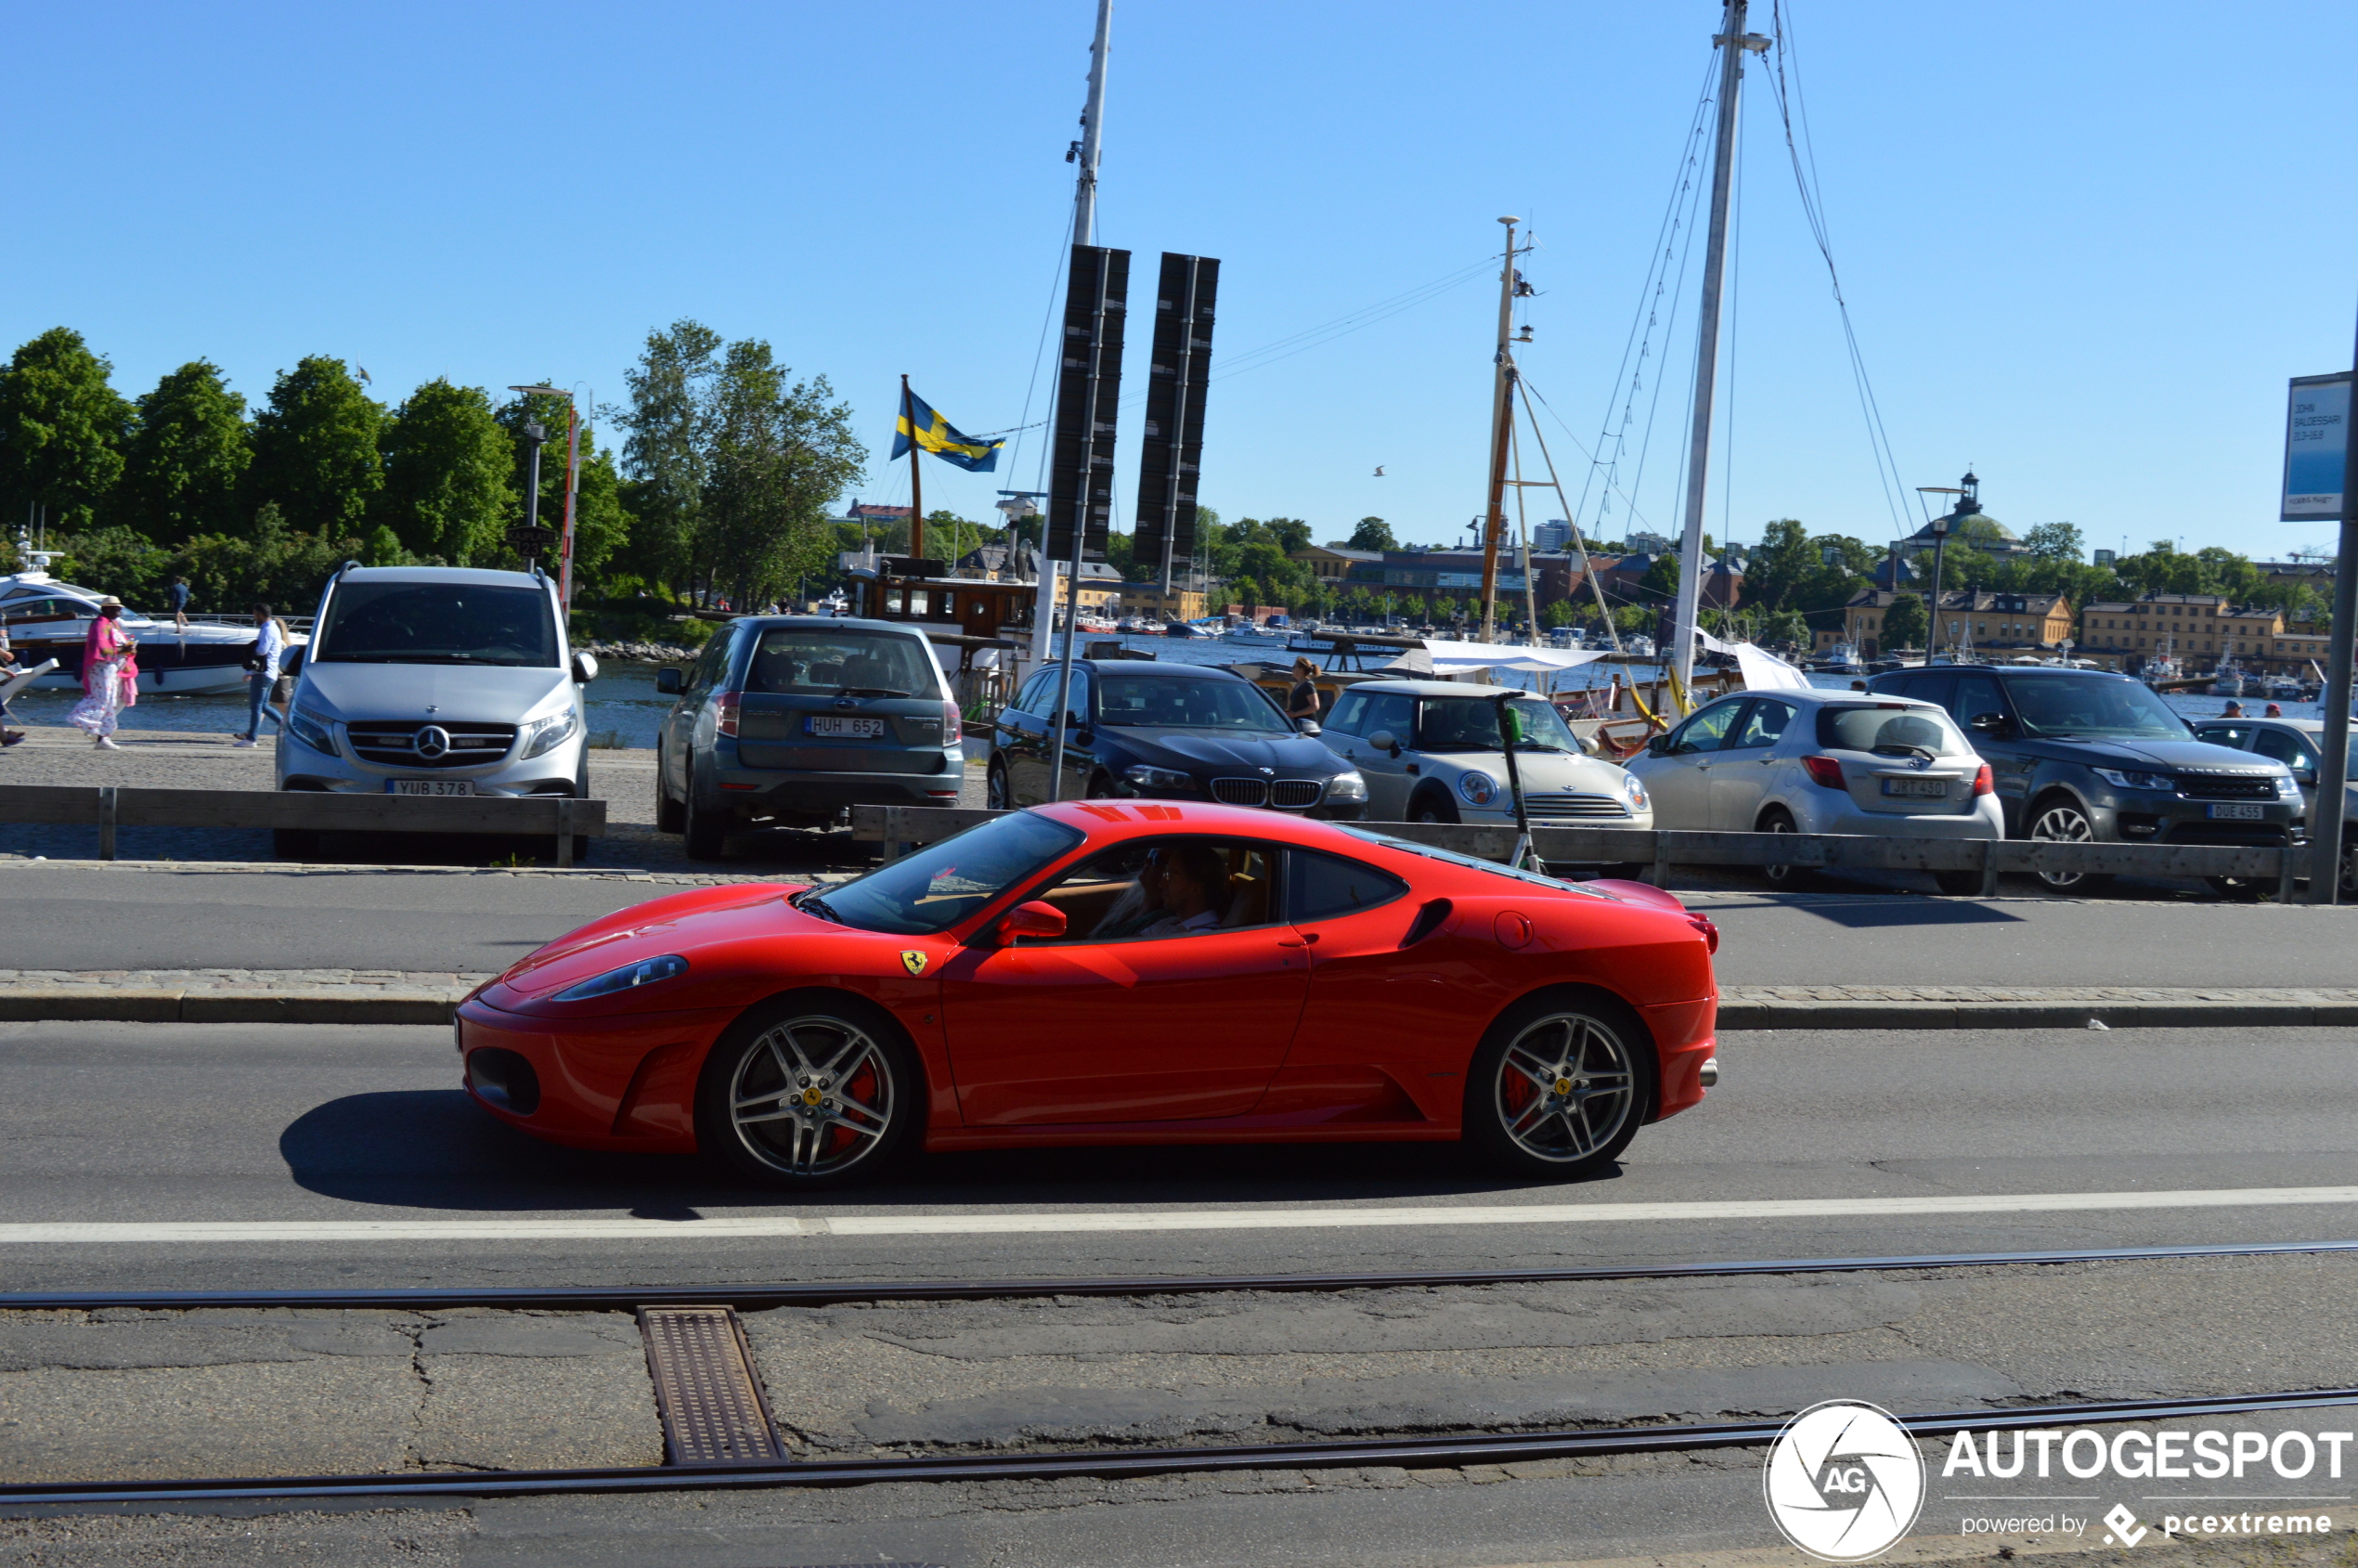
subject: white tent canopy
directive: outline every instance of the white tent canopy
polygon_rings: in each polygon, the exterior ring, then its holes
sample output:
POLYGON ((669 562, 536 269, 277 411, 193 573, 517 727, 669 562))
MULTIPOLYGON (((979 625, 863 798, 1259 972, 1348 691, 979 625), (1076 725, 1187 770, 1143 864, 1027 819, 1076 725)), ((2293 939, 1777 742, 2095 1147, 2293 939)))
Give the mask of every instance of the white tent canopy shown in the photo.
POLYGON ((1753 690, 1788 689, 1810 690, 1810 682, 1803 672, 1750 642, 1730 643, 1699 629, 1697 634, 1706 651, 1734 655, 1746 688, 1753 690))
POLYGON ((1604 657, 1602 651, 1565 650, 1429 639, 1422 649, 1414 649, 1387 667, 1386 672, 1447 674, 1483 668, 1537 674, 1572 669, 1604 657))

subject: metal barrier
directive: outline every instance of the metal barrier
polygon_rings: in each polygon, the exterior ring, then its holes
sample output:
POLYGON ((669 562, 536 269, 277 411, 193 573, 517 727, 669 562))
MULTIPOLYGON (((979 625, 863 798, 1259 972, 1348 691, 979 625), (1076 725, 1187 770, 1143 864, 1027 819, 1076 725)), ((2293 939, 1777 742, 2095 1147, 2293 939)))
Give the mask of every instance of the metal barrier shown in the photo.
MULTIPOLYGON (((1666 885, 1670 866, 1679 863, 1747 866, 1784 865, 1848 870, 1973 871, 1979 874, 1981 897, 1994 896, 2001 875, 2047 872, 2170 877, 2236 877, 2274 884, 2279 899, 2289 902, 2295 881, 2306 872, 2309 849, 2224 846, 2078 843, 2018 840, 1898 838, 1878 836, 1535 826, 1534 851, 1549 864, 1652 865, 1655 884, 1666 885)), ((909 847, 930 843, 1003 813, 984 810, 862 806, 853 809, 852 837, 883 844, 888 861, 909 847)), ((1504 862, 1513 851, 1517 832, 1512 826, 1370 822, 1354 825, 1482 859, 1504 862)))
POLYGON ((268 829, 310 832, 484 834, 555 836, 557 865, 571 866, 575 837, 606 835, 606 803, 601 799, 563 797, 417 797, 379 794, 210 790, 122 786, 0 784, 0 822, 97 826, 100 861, 115 860, 117 828, 124 826, 268 829))

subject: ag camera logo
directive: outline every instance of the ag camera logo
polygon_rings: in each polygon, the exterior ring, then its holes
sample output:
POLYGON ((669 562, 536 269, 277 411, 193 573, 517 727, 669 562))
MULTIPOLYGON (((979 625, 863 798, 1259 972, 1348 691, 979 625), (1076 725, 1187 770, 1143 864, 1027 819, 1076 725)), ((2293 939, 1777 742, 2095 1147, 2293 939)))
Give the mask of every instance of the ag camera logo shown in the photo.
POLYGON ((1915 1444, 1891 1415, 1878 1407, 1852 1401, 1827 1401, 1805 1410, 1785 1426, 1772 1445, 1763 1472, 1764 1497, 1772 1518, 1790 1543, 1826 1562, 1857 1562, 1877 1556, 1904 1536, 1917 1520, 1925 1494, 1925 1471, 1915 1444))

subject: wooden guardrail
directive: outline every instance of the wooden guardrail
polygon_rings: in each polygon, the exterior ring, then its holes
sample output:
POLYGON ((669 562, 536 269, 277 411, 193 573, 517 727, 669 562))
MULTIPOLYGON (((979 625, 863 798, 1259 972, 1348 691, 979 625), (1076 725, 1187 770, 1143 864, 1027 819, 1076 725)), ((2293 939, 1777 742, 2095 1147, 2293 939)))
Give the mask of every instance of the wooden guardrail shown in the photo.
MULTIPOLYGON (((2275 884, 2279 899, 2289 902, 2296 879, 2305 873, 2309 850, 2226 846, 2076 843, 1551 826, 1534 826, 1533 849, 1548 864, 1652 864, 1656 885, 1665 885, 1671 866, 1678 863, 1753 866, 1778 864, 1846 870, 1970 871, 1979 873, 1981 896, 1994 896, 2001 875, 2054 872, 2166 877, 2237 877, 2275 884)), ((936 841, 1002 813, 986 810, 862 806, 852 809, 854 839, 883 843, 888 860, 906 848, 936 841)), ((1364 828, 1483 859, 1503 862, 1512 853, 1517 835, 1512 826, 1367 822, 1364 828)))
POLYGON ((576 836, 604 836, 607 826, 604 800, 559 797, 416 797, 378 794, 178 789, 137 786, 0 784, 0 822, 94 826, 98 830, 98 859, 115 860, 117 830, 122 827, 253 828, 310 832, 484 834, 555 836, 557 865, 570 866, 576 836))

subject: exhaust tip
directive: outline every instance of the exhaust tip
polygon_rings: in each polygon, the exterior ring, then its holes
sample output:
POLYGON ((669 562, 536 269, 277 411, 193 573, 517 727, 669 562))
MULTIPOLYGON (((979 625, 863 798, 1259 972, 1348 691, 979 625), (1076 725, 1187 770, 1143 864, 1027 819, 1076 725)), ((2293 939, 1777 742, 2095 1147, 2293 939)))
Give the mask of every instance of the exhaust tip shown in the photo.
POLYGON ((1706 1089, 1714 1088, 1718 1081, 1719 1071, 1716 1056, 1706 1059, 1698 1071, 1698 1081, 1701 1086, 1706 1089))

